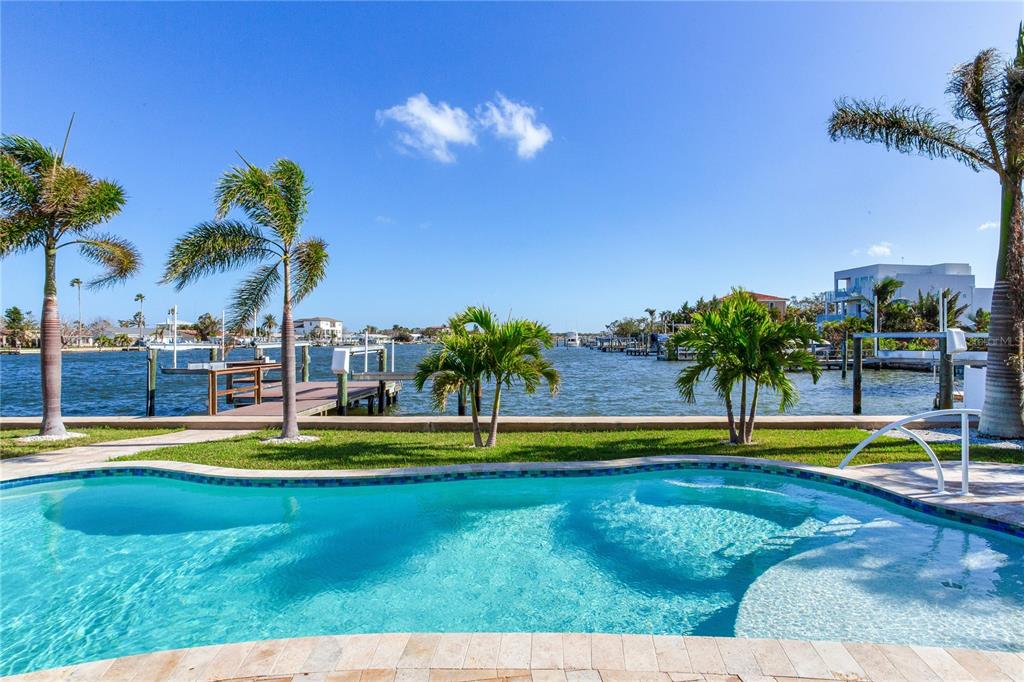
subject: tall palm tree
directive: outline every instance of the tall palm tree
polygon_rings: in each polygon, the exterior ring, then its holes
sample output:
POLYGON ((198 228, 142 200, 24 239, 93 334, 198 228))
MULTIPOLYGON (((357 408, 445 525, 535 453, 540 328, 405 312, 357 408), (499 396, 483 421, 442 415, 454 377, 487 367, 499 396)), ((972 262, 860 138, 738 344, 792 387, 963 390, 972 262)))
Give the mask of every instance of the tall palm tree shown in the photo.
POLYGON ((61 345, 56 276, 57 255, 64 247, 77 246, 81 255, 102 267, 102 273, 87 285, 92 288, 110 285, 124 280, 137 272, 141 261, 138 251, 129 241, 113 235, 95 232, 95 227, 110 220, 120 212, 125 202, 123 188, 113 181, 97 179, 84 171, 64 162, 71 127, 70 123, 63 147, 59 153, 34 139, 16 135, 0 136, 0 258, 38 248, 44 253, 44 293, 40 344, 41 382, 43 410, 40 435, 59 437, 67 435, 61 415, 61 345))
POLYGON ((779 397, 779 410, 783 411, 799 400, 799 393, 785 371, 794 367, 808 371, 816 384, 822 370, 816 359, 806 346, 819 338, 814 325, 793 319, 779 319, 748 293, 738 290, 721 301, 719 306, 694 314, 692 324, 674 335, 672 344, 684 346, 694 353, 695 361, 680 372, 675 385, 686 402, 695 402, 695 388, 702 381, 710 377, 715 391, 725 402, 731 443, 740 444, 751 443, 761 386, 773 390, 779 397), (739 418, 735 416, 733 396, 738 383, 740 390, 739 418), (748 387, 750 397, 748 414, 748 387))
POLYGON ((992 306, 985 395, 980 431, 991 436, 1007 438, 1024 436, 1024 282, 1024 212, 1021 197, 1024 174, 1024 23, 1018 27, 1015 59, 1003 64, 996 49, 983 50, 972 60, 954 67, 946 92, 953 97, 953 116, 965 126, 938 120, 934 112, 920 106, 851 99, 838 100, 828 126, 832 140, 849 139, 881 143, 888 149, 935 158, 953 158, 976 172, 984 169, 995 173, 1001 185, 1000 232, 992 306))
POLYGON ((137 293, 134 298, 134 301, 139 303, 139 308, 138 315, 136 319, 138 330, 138 339, 140 343, 143 341, 143 329, 145 325, 145 319, 143 309, 143 303, 146 297, 141 293, 137 293))
POLYGON ((77 290, 78 311, 77 320, 77 337, 76 346, 81 347, 82 325, 81 292, 81 287, 83 283, 81 279, 76 277, 70 281, 70 286, 78 289, 77 290))
POLYGON ((261 332, 267 340, 269 342, 274 331, 277 327, 277 323, 274 315, 267 313, 264 317, 260 328, 261 332))
MULTIPOLYGON (((486 371, 484 341, 482 333, 477 329, 469 330, 462 313, 450 318, 447 331, 443 332, 438 339, 438 345, 418 363, 413 385, 421 392, 428 381, 431 381, 431 397, 434 408, 442 412, 446 407, 448 398, 453 394, 477 396, 486 371)), ((471 398, 471 419, 475 448, 484 446, 480 425, 479 402, 471 398)))
POLYGON ((553 338, 547 326, 534 321, 523 319, 509 319, 501 323, 489 308, 470 306, 457 319, 463 326, 472 325, 481 331, 483 339, 485 377, 494 383, 494 390, 489 435, 483 447, 493 447, 496 443, 503 388, 521 384, 526 394, 532 394, 545 381, 551 395, 557 395, 561 379, 559 373, 544 356, 543 351, 553 346, 553 338))
POLYGON ((283 288, 281 357, 283 411, 282 438, 294 438, 299 436, 295 398, 295 337, 292 316, 293 305, 305 298, 323 280, 328 262, 327 243, 319 238, 300 239, 301 227, 307 211, 310 188, 299 165, 286 159, 279 159, 266 170, 256 167, 243 160, 244 165, 232 168, 223 174, 217 186, 215 220, 200 223, 175 243, 168 258, 162 282, 174 283, 177 291, 204 276, 258 263, 254 271, 238 285, 233 294, 229 327, 233 329, 254 318, 257 310, 266 306, 277 287, 283 288), (240 209, 246 217, 244 221, 226 219, 232 209, 240 209))

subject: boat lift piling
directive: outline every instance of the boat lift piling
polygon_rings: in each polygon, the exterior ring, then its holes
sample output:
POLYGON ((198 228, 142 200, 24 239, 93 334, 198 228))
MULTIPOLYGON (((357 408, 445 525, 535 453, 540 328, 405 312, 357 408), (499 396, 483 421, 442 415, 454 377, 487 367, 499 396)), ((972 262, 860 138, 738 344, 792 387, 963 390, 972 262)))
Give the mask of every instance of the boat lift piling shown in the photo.
MULTIPOLYGON (((954 355, 967 350, 966 339, 971 338, 988 338, 988 333, 982 332, 969 333, 955 328, 949 328, 944 331, 936 332, 877 332, 853 334, 853 376, 852 415, 862 415, 863 355, 863 340, 867 338, 873 339, 876 344, 883 338, 898 339, 936 339, 938 343, 939 358, 938 363, 938 380, 939 385, 935 405, 936 409, 945 410, 953 409, 954 399, 954 355)), ((879 370, 883 364, 876 353, 873 366, 879 370)), ((940 325, 945 326, 945 320, 940 318, 940 325)), ((843 368, 846 364, 844 359, 843 368)))

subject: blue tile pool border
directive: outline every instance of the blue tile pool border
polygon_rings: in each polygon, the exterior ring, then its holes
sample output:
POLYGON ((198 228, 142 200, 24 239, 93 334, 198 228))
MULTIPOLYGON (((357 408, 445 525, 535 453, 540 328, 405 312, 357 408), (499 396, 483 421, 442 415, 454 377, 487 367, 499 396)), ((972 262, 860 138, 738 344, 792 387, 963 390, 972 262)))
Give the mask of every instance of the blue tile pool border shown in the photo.
POLYGON ((525 468, 512 470, 444 471, 410 474, 393 473, 361 476, 314 477, 254 477, 214 475, 147 467, 103 467, 19 478, 0 482, 0 490, 61 481, 127 477, 151 477, 220 486, 257 488, 326 488, 416 484, 483 479, 594 477, 688 469, 751 472, 775 475, 827 484, 867 494, 909 509, 940 518, 1024 538, 1024 526, 909 498, 873 485, 824 473, 777 464, 740 462, 696 461, 687 460, 607 466, 588 466, 577 468, 525 468))

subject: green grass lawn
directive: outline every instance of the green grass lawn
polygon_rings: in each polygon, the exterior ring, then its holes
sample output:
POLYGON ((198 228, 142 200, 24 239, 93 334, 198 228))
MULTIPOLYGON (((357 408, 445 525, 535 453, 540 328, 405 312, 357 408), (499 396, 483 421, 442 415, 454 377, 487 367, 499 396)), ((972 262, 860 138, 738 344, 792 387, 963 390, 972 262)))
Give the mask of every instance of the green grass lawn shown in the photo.
MULTIPOLYGON (((122 460, 172 460, 223 467, 273 469, 350 469, 474 463, 603 460, 641 456, 690 454, 731 455, 787 460, 834 467, 868 433, 855 429, 809 430, 761 430, 755 433, 756 445, 734 446, 722 442, 728 436, 724 430, 642 430, 599 432, 500 433, 498 447, 474 450, 470 433, 406 433, 354 431, 304 431, 320 437, 320 442, 283 445, 264 444, 259 441, 277 433, 268 431, 225 441, 184 445, 126 456, 122 460)), ((922 460, 928 459, 920 447, 909 441, 885 437, 858 456, 857 464, 922 460)), ((972 448, 972 460, 1024 464, 1024 451, 977 446, 972 448)), ((932 445, 941 459, 960 459, 959 443, 932 445)))
POLYGON ((38 433, 38 429, 24 429, 0 430, 0 459, 5 459, 25 455, 102 442, 120 440, 145 436, 154 436, 176 431, 181 429, 135 429, 97 427, 93 428, 69 428, 69 430, 87 434, 84 438, 76 438, 60 441, 45 441, 26 443, 15 443, 14 439, 19 437, 38 433))

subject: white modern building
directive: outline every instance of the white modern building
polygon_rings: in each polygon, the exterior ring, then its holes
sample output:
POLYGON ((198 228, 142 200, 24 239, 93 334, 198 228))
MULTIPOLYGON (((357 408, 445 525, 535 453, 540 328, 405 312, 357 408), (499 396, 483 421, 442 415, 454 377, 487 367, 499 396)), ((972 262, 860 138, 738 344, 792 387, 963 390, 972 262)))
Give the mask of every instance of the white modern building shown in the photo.
POLYGON ((947 288, 953 292, 960 292, 960 305, 968 305, 967 312, 972 313, 979 308, 990 310, 993 288, 975 287, 975 277, 968 263, 943 263, 932 265, 878 264, 843 270, 834 272, 833 289, 825 293, 825 314, 818 316, 818 323, 843 319, 848 316, 866 317, 870 314, 873 285, 889 276, 904 283, 895 295, 894 300, 917 301, 918 292, 938 294, 947 288))
POLYGON ((334 318, 318 316, 307 318, 298 318, 293 321, 296 337, 309 337, 315 330, 319 330, 319 334, 313 334, 325 339, 332 337, 341 338, 343 335, 343 322, 334 318))

